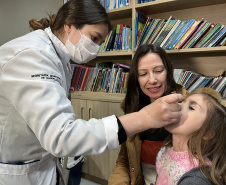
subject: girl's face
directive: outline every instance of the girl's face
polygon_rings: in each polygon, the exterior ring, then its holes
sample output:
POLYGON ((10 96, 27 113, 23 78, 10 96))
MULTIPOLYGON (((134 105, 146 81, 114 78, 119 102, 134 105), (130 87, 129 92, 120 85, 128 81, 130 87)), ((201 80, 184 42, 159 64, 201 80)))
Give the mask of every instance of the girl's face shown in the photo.
POLYGON ((166 77, 167 79, 167 72, 163 64, 162 60, 157 53, 149 53, 142 57, 141 57, 138 63, 138 81, 141 89, 144 93, 145 94, 150 97, 152 103, 155 99, 156 99, 162 96, 166 90, 167 84, 166 77))
POLYGON ((182 108, 182 116, 179 122, 174 124, 171 124, 165 127, 166 129, 167 130, 173 134, 173 136, 179 136, 179 138, 184 138, 188 139, 189 136, 200 128, 203 124, 207 116, 207 107, 206 103, 203 99, 203 96, 199 94, 196 94, 192 95, 187 98, 181 103, 180 104, 182 108))

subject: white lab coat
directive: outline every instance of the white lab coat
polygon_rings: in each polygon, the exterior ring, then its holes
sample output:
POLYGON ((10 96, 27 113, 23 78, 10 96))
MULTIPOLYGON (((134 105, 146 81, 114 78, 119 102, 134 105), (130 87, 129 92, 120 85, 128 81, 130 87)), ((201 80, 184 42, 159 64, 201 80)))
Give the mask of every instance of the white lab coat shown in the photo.
POLYGON ((115 115, 100 119, 93 119, 86 121, 80 119, 76 119, 71 103, 68 98, 71 78, 71 70, 69 61, 70 57, 68 51, 62 42, 52 33, 50 27, 44 30, 38 30, 13 40, 0 47, 0 185, 11 184, 16 185, 43 184, 47 185, 52 184, 56 185, 56 157, 85 155, 90 154, 98 154, 110 149, 116 149, 119 145, 117 131, 118 133, 118 125, 115 115), (15 164, 19 162, 28 164, 15 164))

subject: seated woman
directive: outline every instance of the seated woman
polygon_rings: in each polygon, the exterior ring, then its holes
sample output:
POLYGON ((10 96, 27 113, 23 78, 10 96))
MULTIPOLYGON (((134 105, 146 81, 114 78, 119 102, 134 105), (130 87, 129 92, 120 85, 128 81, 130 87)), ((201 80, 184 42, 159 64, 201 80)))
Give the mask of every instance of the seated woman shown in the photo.
POLYGON ((156 185, 209 185, 213 184, 220 185, 226 185, 226 135, 225 137, 226 129, 226 107, 220 104, 220 95, 212 89, 207 88, 199 89, 199 93, 195 93, 190 96, 180 103, 182 108, 182 116, 179 122, 165 127, 165 129, 171 133, 166 141, 165 145, 158 154, 156 163, 156 167, 158 176, 156 185))
MULTIPOLYGON (((181 86, 174 81, 173 74, 173 68, 169 57, 165 51, 160 47, 150 44, 145 44, 140 46, 135 53, 132 63, 127 83, 127 91, 125 99, 122 105, 125 114, 126 114, 138 111, 147 105, 150 104, 160 97, 173 93, 179 93, 186 97, 189 93, 181 86)), ((153 129, 146 131, 131 138, 128 138, 126 142, 121 145, 121 149, 117 160, 115 168, 109 179, 108 185, 130 184, 133 185, 144 185, 144 182, 149 185, 155 183, 156 177, 155 163, 157 154, 161 147, 165 139, 168 135, 168 131, 163 128, 161 129, 153 129)))

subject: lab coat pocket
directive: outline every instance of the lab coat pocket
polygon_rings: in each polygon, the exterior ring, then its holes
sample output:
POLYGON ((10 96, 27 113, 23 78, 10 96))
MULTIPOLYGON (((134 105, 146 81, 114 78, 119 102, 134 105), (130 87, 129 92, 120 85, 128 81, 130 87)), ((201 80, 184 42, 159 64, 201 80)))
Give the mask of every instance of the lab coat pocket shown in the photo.
POLYGON ((53 157, 52 159, 46 160, 36 161, 31 163, 25 164, 8 164, 0 163, 0 184, 3 185, 26 185, 44 185, 42 184, 55 185, 56 183, 56 163, 53 157))

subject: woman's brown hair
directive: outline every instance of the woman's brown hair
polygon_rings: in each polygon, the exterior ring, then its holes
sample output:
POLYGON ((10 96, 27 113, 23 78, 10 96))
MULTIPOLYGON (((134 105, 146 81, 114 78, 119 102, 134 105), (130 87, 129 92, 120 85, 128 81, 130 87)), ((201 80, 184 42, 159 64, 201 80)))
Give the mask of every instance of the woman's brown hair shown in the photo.
POLYGON ((73 25, 77 28, 80 29, 86 24, 92 25, 93 24, 104 24, 108 25, 108 27, 109 33, 112 28, 112 26, 110 20, 106 11, 102 5, 96 0, 70 0, 62 6, 61 7, 56 15, 54 14, 49 14, 49 19, 45 18, 44 18, 40 20, 33 19, 29 21, 30 27, 34 30, 40 29, 44 29, 50 26, 51 29, 53 33, 61 33, 64 26, 65 25, 73 25))

